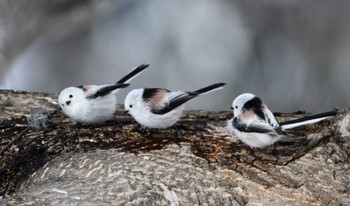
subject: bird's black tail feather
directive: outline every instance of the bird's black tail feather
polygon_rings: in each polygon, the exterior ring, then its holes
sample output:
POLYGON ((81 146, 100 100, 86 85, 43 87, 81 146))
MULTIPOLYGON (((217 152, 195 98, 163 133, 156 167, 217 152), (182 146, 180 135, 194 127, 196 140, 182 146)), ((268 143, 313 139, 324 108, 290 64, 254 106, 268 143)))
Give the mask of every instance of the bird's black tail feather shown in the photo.
POLYGON ((150 65, 147 64, 143 64, 139 66, 134 69, 121 79, 117 82, 115 83, 117 84, 122 83, 126 83, 128 82, 135 77, 150 65))
POLYGON ((324 120, 325 118, 337 115, 337 111, 328 111, 330 112, 326 112, 318 114, 307 116, 303 117, 298 119, 281 122, 280 124, 283 130, 284 129, 290 129, 292 128, 301 126, 318 122, 324 120))
POLYGON ((211 85, 195 91, 193 92, 196 93, 199 95, 211 92, 216 90, 221 89, 227 84, 225 83, 218 83, 211 85))

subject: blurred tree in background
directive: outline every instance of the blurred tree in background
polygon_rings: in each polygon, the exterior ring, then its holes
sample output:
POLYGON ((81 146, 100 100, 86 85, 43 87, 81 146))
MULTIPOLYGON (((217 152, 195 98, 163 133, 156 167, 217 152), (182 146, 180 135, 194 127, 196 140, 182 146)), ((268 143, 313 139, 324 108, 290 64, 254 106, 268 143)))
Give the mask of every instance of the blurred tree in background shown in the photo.
POLYGON ((135 66, 147 62, 152 66, 141 76, 133 81, 131 87, 120 93, 120 101, 131 88, 144 87, 165 87, 170 89, 193 90, 217 82, 228 82, 227 87, 222 91, 201 97, 188 104, 188 108, 195 109, 228 110, 234 97, 244 92, 252 92, 261 97, 273 111, 283 111, 306 110, 312 112, 331 109, 335 106, 348 108, 350 83, 347 79, 350 75, 350 26, 347 21, 350 16, 350 2, 345 0, 329 1, 325 0, 315 1, 290 0, 284 1, 271 0, 257 1, 250 0, 240 1, 187 1, 183 0, 171 2, 156 0, 134 0, 128 1, 98 0, 30 0, 24 1, 2 0, 0 4, 0 88, 58 92, 65 87, 75 85, 113 83, 135 66))

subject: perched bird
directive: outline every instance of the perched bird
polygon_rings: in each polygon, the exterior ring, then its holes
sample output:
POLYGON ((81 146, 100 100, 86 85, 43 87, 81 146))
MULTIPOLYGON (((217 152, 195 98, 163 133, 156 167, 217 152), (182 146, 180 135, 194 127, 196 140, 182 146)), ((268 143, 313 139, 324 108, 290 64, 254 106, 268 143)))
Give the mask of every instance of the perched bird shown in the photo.
POLYGON ((272 144, 279 140, 284 134, 285 130, 297 127, 304 125, 311 124, 318 122, 332 116, 336 115, 336 112, 332 111, 314 115, 294 120, 279 123, 273 114, 263 102, 260 98, 250 93, 245 93, 240 95, 233 101, 231 109, 233 109, 233 113, 234 117, 228 121, 227 128, 232 132, 244 143, 248 145, 253 148, 261 148, 272 144))
POLYGON ((117 101, 116 93, 122 88, 129 86, 128 82, 139 74, 149 66, 149 65, 144 64, 137 67, 124 77, 114 84, 108 85, 84 85, 73 87, 68 87, 61 91, 58 97, 58 101, 60 106, 64 113, 74 121, 78 123, 85 124, 96 124, 103 123, 108 120, 112 119, 115 112, 116 111, 117 101))
POLYGON ((158 129, 171 127, 173 125, 178 121, 184 109, 184 103, 194 98, 203 94, 208 93, 220 89, 222 89, 225 83, 217 83, 201 89, 192 92, 180 91, 170 91, 166 89, 156 88, 144 88, 132 90, 126 97, 124 105, 125 109, 125 112, 131 114, 136 121, 140 124, 147 127, 152 128, 156 128, 158 129))

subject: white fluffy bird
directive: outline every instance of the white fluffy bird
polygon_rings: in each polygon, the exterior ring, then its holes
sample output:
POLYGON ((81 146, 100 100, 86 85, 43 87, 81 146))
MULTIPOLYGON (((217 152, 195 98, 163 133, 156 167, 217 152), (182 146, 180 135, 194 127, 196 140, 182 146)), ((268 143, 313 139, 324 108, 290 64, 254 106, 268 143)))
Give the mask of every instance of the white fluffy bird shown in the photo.
POLYGON ((319 114, 306 117, 290 121, 279 123, 273 114, 263 102, 260 98, 250 93, 245 93, 240 95, 233 101, 232 106, 234 117, 228 121, 228 125, 229 130, 235 134, 242 142, 248 145, 253 148, 261 148, 272 144, 279 140, 284 134, 282 133, 286 130, 304 125, 311 124, 318 122, 337 113, 333 111, 319 114))
POLYGON ((143 64, 137 67, 130 72, 124 77, 114 84, 108 85, 84 85, 73 87, 68 87, 61 91, 58 97, 58 101, 60 106, 64 113, 74 121, 78 123, 85 124, 98 124, 106 122, 108 120, 112 119, 115 112, 116 111, 117 101, 116 93, 122 88, 129 86, 128 82, 139 74, 150 65, 143 64))
POLYGON ((129 92, 125 100, 124 106, 125 108, 125 112, 131 114, 136 121, 140 124, 147 127, 152 128, 156 128, 158 129, 171 127, 173 125, 179 120, 182 113, 184 109, 184 103, 194 98, 203 94, 208 93, 220 89, 222 89, 225 83, 217 83, 201 89, 192 92, 180 91, 170 91, 166 89, 156 88, 146 88, 136 89, 129 92))

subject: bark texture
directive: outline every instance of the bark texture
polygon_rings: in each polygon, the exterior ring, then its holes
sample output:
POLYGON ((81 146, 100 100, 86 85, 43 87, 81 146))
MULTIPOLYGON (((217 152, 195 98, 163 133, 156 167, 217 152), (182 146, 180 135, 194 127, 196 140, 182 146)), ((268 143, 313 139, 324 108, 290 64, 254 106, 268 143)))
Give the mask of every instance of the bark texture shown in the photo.
MULTIPOLYGON (((112 205, 254 205, 258 204, 269 205, 350 205, 350 182, 349 159, 350 143, 349 136, 350 126, 349 122, 350 114, 347 110, 342 111, 335 117, 321 123, 292 130, 285 140, 264 149, 251 149, 238 141, 226 130, 226 122, 231 116, 231 112, 214 112, 194 111, 186 112, 180 122, 170 129, 162 130, 151 130, 138 126, 131 117, 118 112, 115 120, 100 126, 74 126, 58 109, 56 94, 51 94, 11 91, 0 91, 0 109, 2 114, 0 120, 0 192, 3 197, 0 203, 10 205, 112 205)), ((280 120, 296 118, 303 114, 286 114, 277 116, 280 120)))

